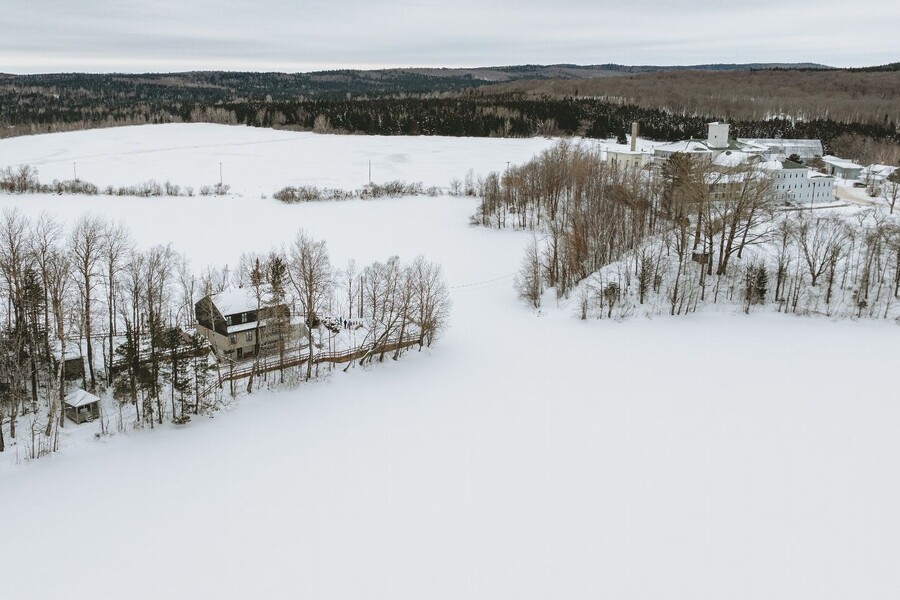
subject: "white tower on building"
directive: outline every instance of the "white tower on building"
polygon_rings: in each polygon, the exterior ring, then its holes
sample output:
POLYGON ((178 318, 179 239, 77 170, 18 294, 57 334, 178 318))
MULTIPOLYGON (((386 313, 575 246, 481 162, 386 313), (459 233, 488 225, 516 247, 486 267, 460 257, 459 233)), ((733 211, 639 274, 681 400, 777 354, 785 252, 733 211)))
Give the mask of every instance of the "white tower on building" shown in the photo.
POLYGON ((728 147, 729 131, 730 127, 728 123, 711 122, 709 125, 707 142, 710 149, 723 149, 728 147))

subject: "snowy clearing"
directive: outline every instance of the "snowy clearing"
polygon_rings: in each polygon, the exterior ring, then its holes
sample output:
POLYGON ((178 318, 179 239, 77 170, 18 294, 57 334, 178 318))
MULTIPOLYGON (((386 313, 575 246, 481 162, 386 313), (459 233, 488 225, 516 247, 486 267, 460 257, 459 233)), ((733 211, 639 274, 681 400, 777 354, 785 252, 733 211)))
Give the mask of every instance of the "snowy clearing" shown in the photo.
MULTIPOLYGON (((367 369, 360 368, 291 390, 243 396, 233 410, 186 425, 92 440, 92 423, 64 430, 81 440, 54 456, 25 464, 0 463, 0 511, 9 516, 0 544, 4 597, 126 598, 598 598, 896 598, 900 590, 900 482, 894 472, 900 449, 900 403, 896 386, 897 326, 881 322, 843 322, 770 314, 701 314, 672 318, 582 322, 549 298, 539 316, 520 303, 511 284, 528 234, 468 226, 476 201, 463 198, 411 198, 287 206, 257 197, 147 199, 0 195, 0 206, 17 206, 33 217, 46 208, 68 220, 88 208, 126 220, 139 244, 171 242, 199 265, 233 263, 241 252, 287 242, 299 226, 328 243, 334 265, 422 254, 444 266, 454 303, 450 329, 432 349, 367 369), (253 210, 235 219, 233 210, 252 202, 253 210)), ((116 153, 139 143, 146 130, 162 149, 172 125, 23 138, 0 142, 0 163, 32 162, 46 179, 55 176, 49 157, 73 154, 69 136, 83 136, 85 156, 118 135, 121 146, 107 146, 104 171, 84 179, 130 183, 151 177, 190 185, 183 150, 154 153, 162 170, 144 175, 133 155, 116 162, 116 153), (7 145, 43 139, 31 156, 7 145)), ((329 145, 342 144, 363 161, 368 143, 410 158, 409 169, 392 176, 439 185, 491 161, 505 167, 508 140, 452 140, 461 150, 452 169, 430 172, 416 156, 430 155, 438 165, 449 148, 443 138, 309 137, 310 150, 328 164, 329 145)), ((312 180, 288 177, 291 154, 234 186, 248 193, 312 180)), ((216 127, 194 141, 239 153, 243 136, 312 135, 216 127)), ((336 166, 326 185, 358 186, 336 166)), ((522 161, 547 141, 519 140, 522 161)), ((183 146, 180 133, 167 146, 183 146)))

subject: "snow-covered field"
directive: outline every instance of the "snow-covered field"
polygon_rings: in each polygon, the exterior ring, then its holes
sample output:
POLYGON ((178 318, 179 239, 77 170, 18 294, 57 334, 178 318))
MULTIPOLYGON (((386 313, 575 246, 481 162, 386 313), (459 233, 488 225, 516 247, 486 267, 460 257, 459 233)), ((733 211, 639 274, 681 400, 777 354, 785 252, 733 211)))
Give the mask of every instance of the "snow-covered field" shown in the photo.
MULTIPOLYGON (((289 184, 356 189, 367 183, 369 159, 372 163, 372 181, 379 183, 396 179, 446 188, 454 177, 462 180, 471 168, 476 177, 523 162, 556 141, 542 138, 500 140, 465 138, 334 136, 205 124, 185 124, 118 128, 14 138, 0 141, 0 166, 28 164, 37 168, 42 182, 72 178, 74 161, 80 178, 100 186, 130 186, 152 179, 196 188, 218 182, 220 161, 223 165, 224 179, 234 193, 221 197, 82 197, 47 195, 17 197, 0 195, 0 207, 16 206, 33 218, 45 210, 68 222, 89 210, 126 223, 139 244, 172 243, 175 250, 188 253, 195 266, 235 264, 242 251, 268 251, 273 245, 291 241, 299 228, 315 231, 325 239, 337 241, 336 231, 374 230, 372 256, 387 258, 396 229, 403 227, 412 244, 398 247, 407 258, 428 250, 425 244, 443 220, 462 226, 473 209, 470 202, 438 202, 423 197, 416 201, 436 207, 423 213, 427 221, 405 219, 402 211, 384 210, 395 201, 383 201, 379 204, 355 203, 351 210, 319 204, 301 209, 271 199, 271 194, 289 184), (201 244, 203 238, 216 241, 201 244)), ((354 247, 343 249, 332 243, 332 255, 362 257, 354 247)))
POLYGON ((504 170, 508 161, 514 164, 528 160, 538 151, 553 144, 555 140, 540 138, 518 139, 484 139, 441 137, 342 136, 196 123, 127 127, 20 137, 0 141, 0 167, 28 164, 38 168, 42 181, 72 179, 76 171, 79 178, 102 187, 134 185, 151 179, 196 188, 219 183, 221 162, 223 180, 236 193, 246 195, 269 195, 287 185, 309 185, 355 189, 368 183, 370 160, 372 181, 378 183, 399 179, 411 182, 420 181, 426 186, 447 186, 453 177, 462 179, 470 168, 477 174, 504 170))
MULTIPOLYGON (((255 394, 213 419, 91 442, 36 462, 0 467, 0 588, 3 598, 639 598, 896 598, 900 592, 900 485, 895 464, 900 452, 900 405, 895 374, 898 328, 879 322, 842 322, 768 314, 701 314, 673 319, 581 322, 549 300, 539 316, 517 301, 511 284, 527 235, 470 227, 473 200, 445 197, 285 206, 252 192, 309 181, 285 165, 309 163, 310 172, 326 172, 341 145, 360 158, 376 142, 384 156, 406 154, 409 168, 390 177, 444 185, 470 168, 505 168, 505 160, 523 161, 549 141, 520 140, 514 157, 510 141, 315 136, 219 127, 197 135, 196 145, 217 150, 154 152, 160 170, 143 175, 134 156, 115 157, 149 137, 163 149, 170 126, 37 137, 0 141, 0 163, 32 162, 46 179, 54 177, 49 156, 75 154, 67 136, 83 136, 85 155, 104 145, 103 171, 84 179, 130 183, 151 177, 190 184, 191 156, 248 151, 243 136, 296 136, 310 146, 307 155, 292 157, 288 141, 278 151, 284 170, 266 167, 234 187, 244 198, 130 199, 0 196, 0 206, 16 205, 33 215, 47 208, 68 219, 87 207, 127 220, 139 243, 173 242, 199 264, 232 262, 241 253, 288 241, 299 226, 327 241, 336 266, 352 255, 361 262, 420 253, 443 264, 454 299, 451 328, 433 349, 368 369, 356 369, 289 391, 255 394), (249 207, 232 226, 244 235, 219 236, 229 209, 249 207), (33 154, 18 154, 15 144, 35 143, 33 154), (213 212, 212 223, 183 222, 213 212), (223 202, 225 217, 209 210, 213 202, 223 202), (445 172, 427 165, 455 164, 445 172)), ((335 169, 326 184, 355 187, 358 177, 335 169)), ((184 145, 181 132, 167 146, 184 145)))

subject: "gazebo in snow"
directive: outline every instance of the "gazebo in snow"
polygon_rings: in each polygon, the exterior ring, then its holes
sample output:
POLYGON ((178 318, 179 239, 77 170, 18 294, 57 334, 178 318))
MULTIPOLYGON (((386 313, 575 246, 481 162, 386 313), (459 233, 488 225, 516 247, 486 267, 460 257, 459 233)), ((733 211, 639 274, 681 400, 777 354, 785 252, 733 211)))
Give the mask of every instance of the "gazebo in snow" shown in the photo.
POLYGON ((96 396, 82 389, 77 389, 66 396, 64 400, 64 408, 66 416, 73 421, 80 424, 86 421, 91 421, 100 416, 100 409, 99 405, 100 399, 96 396))

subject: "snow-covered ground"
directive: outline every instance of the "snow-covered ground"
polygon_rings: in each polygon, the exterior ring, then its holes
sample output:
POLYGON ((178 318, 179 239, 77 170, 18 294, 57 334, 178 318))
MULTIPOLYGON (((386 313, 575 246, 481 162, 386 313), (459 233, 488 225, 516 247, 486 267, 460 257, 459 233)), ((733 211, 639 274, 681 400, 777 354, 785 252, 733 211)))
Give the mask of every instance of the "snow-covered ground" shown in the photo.
POLYGON ((380 183, 395 180, 420 181, 426 186, 447 186, 453 178, 463 179, 469 168, 477 175, 505 169, 508 161, 514 164, 528 160, 537 152, 553 144, 556 140, 541 138, 501 139, 439 137, 404 137, 324 135, 248 127, 196 123, 125 127, 13 138, 0 141, 0 167, 28 164, 38 168, 42 181, 73 179, 76 170, 79 178, 102 187, 134 185, 152 179, 196 188, 219 183, 221 162, 223 180, 237 194, 267 196, 287 185, 308 185, 356 189, 368 183, 370 160, 372 182, 380 183))
MULTIPOLYGON (((118 128, 25 137, 0 140, 0 166, 28 164, 38 168, 41 181, 72 178, 74 161, 80 178, 98 185, 133 185, 152 179, 196 188, 218 182, 220 161, 232 194, 220 197, 80 197, 49 195, 21 197, 0 195, 0 207, 15 206, 34 218, 45 210, 69 222, 88 210, 125 222, 141 245, 171 242, 176 250, 188 253, 195 266, 235 264, 242 251, 268 251, 273 245, 291 241, 299 228, 321 227, 320 236, 331 241, 336 231, 373 229, 372 256, 386 258, 396 229, 409 230, 400 236, 411 239, 403 254, 408 257, 427 250, 426 243, 444 221, 464 224, 473 210, 470 202, 438 202, 426 197, 415 200, 432 208, 421 212, 424 220, 407 220, 400 211, 383 209, 397 201, 381 200, 379 205, 359 202, 335 219, 334 207, 320 204, 300 209, 271 199, 272 193, 289 184, 355 189, 367 184, 369 159, 372 163, 372 180, 379 183, 397 179, 446 188, 454 177, 462 180, 471 168, 475 177, 526 161, 556 141, 542 138, 516 139, 338 136, 205 124, 182 124, 118 128), (213 243, 198 243, 205 236, 213 243)), ((340 249, 331 243, 333 257, 360 256, 355 247, 340 249)))
MULTIPOLYGON (((327 242, 335 265, 422 253, 444 266, 454 303, 450 329, 433 349, 368 369, 356 369, 289 391, 254 394, 215 418, 194 420, 187 426, 99 439, 36 462, 0 467, 0 513, 7 516, 0 541, 3 598, 598 598, 896 598, 900 591, 900 485, 895 466, 900 450, 900 401, 896 389, 897 326, 879 322, 842 322, 768 314, 699 314, 686 317, 582 322, 549 301, 539 316, 518 301, 510 284, 528 235, 468 226, 476 202, 463 198, 414 198, 286 206, 257 196, 150 200, 0 195, 0 206, 17 205, 32 215, 47 207, 67 219, 86 207, 126 219, 140 244, 172 241, 198 264, 232 262, 241 253, 288 241, 299 226, 327 242), (211 202, 253 207, 235 222, 231 244, 222 244, 211 202), (214 223, 181 222, 212 211, 214 223)), ((452 140, 460 149, 459 166, 434 176, 460 176, 482 156, 506 166, 506 141, 452 140)), ((108 146, 108 172, 87 179, 169 179, 183 183, 177 175, 116 172, 116 152, 135 144, 124 129, 76 135, 121 135, 122 147, 108 146)), ((444 139, 381 138, 383 153, 413 155, 433 142, 435 162, 448 150, 444 139)), ((368 137, 317 137, 309 143, 326 145, 309 155, 329 162, 328 144, 374 144, 368 137)), ((67 134, 45 136, 41 156, 69 151, 67 134)), ((228 136, 219 130, 195 143, 228 149, 228 136)), ((158 159, 181 169, 180 149, 158 159)), ((235 144, 248 132, 279 137, 279 132, 235 129, 235 144)), ((426 167, 400 178, 430 182, 426 167)), ((274 171, 269 176, 283 183, 309 183, 274 171)), ((0 164, 8 160, 10 140, 0 142, 0 164)), ((247 179, 242 190, 262 189, 262 181, 247 179)), ((350 175, 327 185, 356 186, 350 175)))

